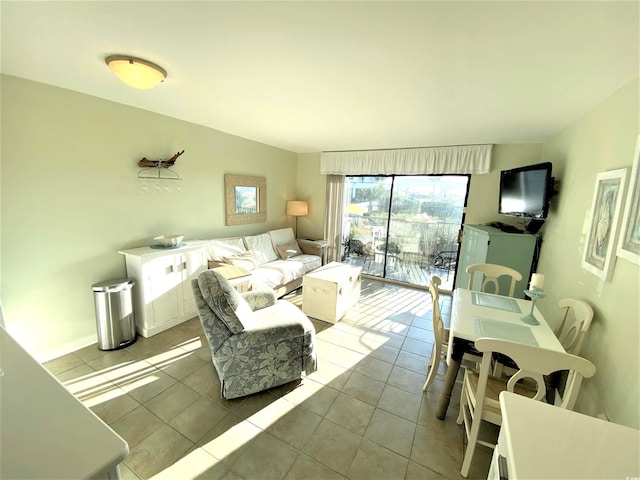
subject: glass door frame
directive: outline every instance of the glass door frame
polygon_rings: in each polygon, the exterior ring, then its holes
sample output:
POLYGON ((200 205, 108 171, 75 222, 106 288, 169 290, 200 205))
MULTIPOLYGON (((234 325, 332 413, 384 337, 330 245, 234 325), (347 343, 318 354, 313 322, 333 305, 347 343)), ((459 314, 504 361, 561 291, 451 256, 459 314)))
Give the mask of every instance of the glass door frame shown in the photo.
MULTIPOLYGON (((466 186, 459 225, 457 235, 454 241, 456 246, 456 252, 455 259, 450 259, 449 266, 453 260, 453 265, 457 265, 459 260, 460 252, 460 242, 462 227, 466 219, 466 212, 468 203, 471 178, 471 174, 429 174, 419 175, 390 174, 386 175, 346 175, 345 190, 349 187, 349 178, 388 178, 392 181, 389 186, 389 199, 386 214, 387 214, 385 227, 384 250, 378 253, 382 256, 382 276, 375 272, 368 272, 363 268, 363 274, 378 279, 407 285, 420 288, 426 288, 426 285, 413 283, 406 278, 402 280, 394 279, 389 277, 389 255, 391 231, 393 218, 394 195, 397 187, 396 180, 401 177, 466 177, 466 186)), ((348 204, 352 194, 345 192, 345 206, 348 204)), ((452 289, 455 284, 457 271, 454 266, 452 289)), ((351 232, 343 232, 347 237, 351 240, 351 232)), ((349 218, 345 209, 344 219, 349 218)), ((429 265, 431 265, 432 259, 428 258, 429 265)), ((373 255, 375 260, 376 253, 374 250, 373 255)), ((397 256, 394 262, 398 262, 397 256)), ((442 289, 446 292, 450 290, 442 289)))

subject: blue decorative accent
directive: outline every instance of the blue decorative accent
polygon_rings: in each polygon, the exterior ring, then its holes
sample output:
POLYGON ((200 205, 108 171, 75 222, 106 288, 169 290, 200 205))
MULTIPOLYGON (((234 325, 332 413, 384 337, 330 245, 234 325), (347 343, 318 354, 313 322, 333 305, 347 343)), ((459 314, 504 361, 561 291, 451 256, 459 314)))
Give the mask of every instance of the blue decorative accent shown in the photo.
POLYGON ((535 305, 537 299, 545 297, 544 291, 535 286, 528 290, 524 290, 525 295, 532 299, 531 304, 531 308, 529 314, 522 316, 520 320, 530 325, 539 325, 539 321, 534 317, 533 312, 535 305))

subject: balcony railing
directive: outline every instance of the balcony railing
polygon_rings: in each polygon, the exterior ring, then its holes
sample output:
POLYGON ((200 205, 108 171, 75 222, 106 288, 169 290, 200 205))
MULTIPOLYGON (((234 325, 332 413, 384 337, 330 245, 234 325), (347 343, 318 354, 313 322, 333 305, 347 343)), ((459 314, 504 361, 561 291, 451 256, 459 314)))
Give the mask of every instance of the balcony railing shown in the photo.
POLYGON ((386 278, 426 286, 431 275, 445 276, 442 282, 452 284, 458 249, 457 240, 460 223, 433 221, 424 222, 393 218, 390 222, 388 239, 387 232, 386 217, 350 217, 349 234, 345 239, 343 247, 343 261, 362 265, 364 273, 380 276, 384 275, 383 268, 386 257, 386 278))

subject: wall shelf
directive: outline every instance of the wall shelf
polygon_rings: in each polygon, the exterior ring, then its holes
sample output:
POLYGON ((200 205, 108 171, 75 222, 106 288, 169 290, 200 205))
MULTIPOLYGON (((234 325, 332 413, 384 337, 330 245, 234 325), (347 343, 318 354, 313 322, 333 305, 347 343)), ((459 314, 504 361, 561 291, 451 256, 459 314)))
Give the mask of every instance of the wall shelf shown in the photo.
POLYGON ((137 177, 143 179, 168 180, 181 180, 179 174, 169 168, 174 165, 178 157, 184 153, 184 149, 176 153, 174 156, 167 160, 150 160, 146 158, 142 158, 138 163, 138 166, 143 168, 138 172, 137 177))
POLYGON ((169 168, 159 167, 146 167, 141 169, 137 174, 137 178, 145 179, 166 180, 181 180, 179 174, 169 168))

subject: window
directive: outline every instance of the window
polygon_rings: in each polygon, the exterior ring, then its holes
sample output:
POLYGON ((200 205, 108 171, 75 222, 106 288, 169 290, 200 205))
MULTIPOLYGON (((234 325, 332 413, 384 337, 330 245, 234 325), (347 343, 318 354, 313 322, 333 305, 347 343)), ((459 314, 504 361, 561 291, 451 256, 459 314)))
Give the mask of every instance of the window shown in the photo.
POLYGON ((441 276, 444 289, 452 289, 458 252, 458 234, 464 219, 464 210, 468 193, 469 175, 391 175, 387 176, 346 176, 345 183, 343 231, 344 239, 342 259, 345 263, 361 265, 364 273, 411 284, 427 286, 431 275, 441 276))

